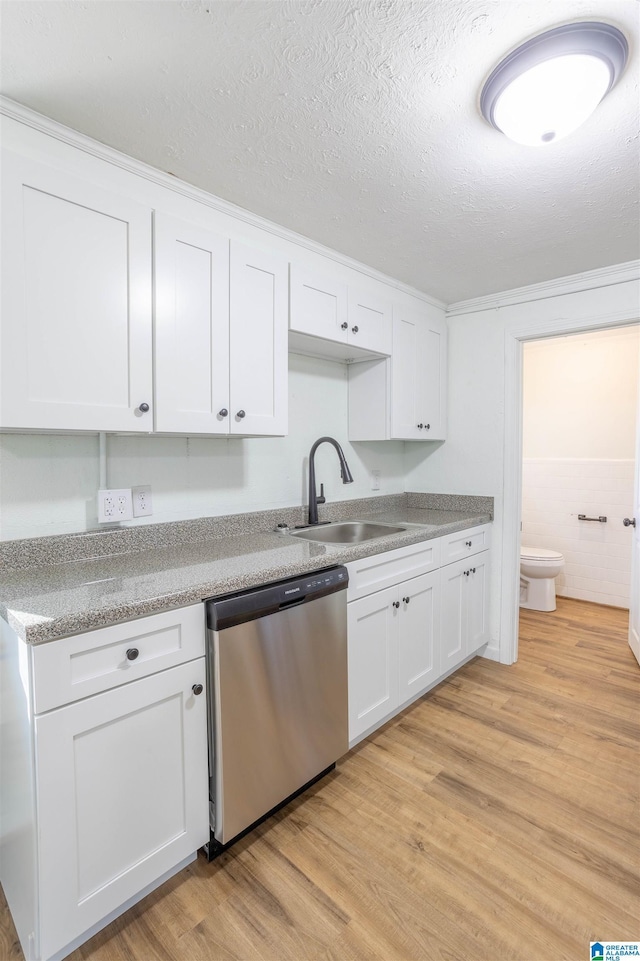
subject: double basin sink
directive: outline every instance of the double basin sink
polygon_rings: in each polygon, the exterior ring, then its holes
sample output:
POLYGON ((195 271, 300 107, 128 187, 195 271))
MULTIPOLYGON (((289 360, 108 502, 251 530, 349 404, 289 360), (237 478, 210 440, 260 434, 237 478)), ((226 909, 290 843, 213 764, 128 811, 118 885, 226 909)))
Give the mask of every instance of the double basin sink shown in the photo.
POLYGON ((346 521, 319 525, 290 532, 291 536, 314 542, 336 544, 350 545, 362 543, 372 539, 400 533, 408 529, 420 525, 394 525, 385 523, 353 521, 346 521))

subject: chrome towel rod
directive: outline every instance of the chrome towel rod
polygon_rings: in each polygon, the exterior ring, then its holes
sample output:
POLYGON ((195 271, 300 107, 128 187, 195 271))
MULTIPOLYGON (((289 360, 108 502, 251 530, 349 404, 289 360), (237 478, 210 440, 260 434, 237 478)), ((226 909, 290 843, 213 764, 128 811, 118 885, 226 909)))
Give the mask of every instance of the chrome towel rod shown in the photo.
POLYGON ((578 520, 587 521, 591 521, 603 523, 607 523, 607 517, 602 515, 595 517, 588 517, 584 514, 578 514, 578 520))

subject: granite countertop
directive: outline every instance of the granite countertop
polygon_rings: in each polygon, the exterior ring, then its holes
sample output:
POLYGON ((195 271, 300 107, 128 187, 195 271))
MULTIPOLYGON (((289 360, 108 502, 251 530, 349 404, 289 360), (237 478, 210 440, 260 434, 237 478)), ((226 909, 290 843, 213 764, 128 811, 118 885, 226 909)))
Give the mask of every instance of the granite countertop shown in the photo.
MULTIPOLYGON (((313 542, 267 529, 207 537, 167 546, 152 546, 104 556, 79 558, 10 570, 6 562, 0 570, 0 613, 20 638, 33 644, 198 602, 206 598, 343 563, 489 522, 493 511, 483 503, 458 510, 410 506, 406 494, 387 498, 388 506, 381 510, 383 498, 373 502, 376 510, 360 510, 334 518, 420 525, 399 533, 348 546, 313 542)), ((82 544, 81 555, 87 535, 78 535, 76 545, 82 544)), ((352 503, 370 508, 369 499, 352 503)), ((168 530, 170 525, 154 525, 168 530)), ((476 498, 481 503, 491 498, 476 498)))

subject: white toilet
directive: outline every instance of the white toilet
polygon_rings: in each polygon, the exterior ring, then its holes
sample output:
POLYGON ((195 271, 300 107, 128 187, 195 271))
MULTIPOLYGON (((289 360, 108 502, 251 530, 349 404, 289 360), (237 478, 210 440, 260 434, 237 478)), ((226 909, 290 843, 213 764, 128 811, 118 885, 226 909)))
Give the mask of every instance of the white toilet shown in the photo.
POLYGON ((546 612, 554 611, 556 607, 555 578, 564 570, 564 558, 562 553, 547 549, 526 547, 522 546, 520 552, 520 607, 528 609, 546 612))

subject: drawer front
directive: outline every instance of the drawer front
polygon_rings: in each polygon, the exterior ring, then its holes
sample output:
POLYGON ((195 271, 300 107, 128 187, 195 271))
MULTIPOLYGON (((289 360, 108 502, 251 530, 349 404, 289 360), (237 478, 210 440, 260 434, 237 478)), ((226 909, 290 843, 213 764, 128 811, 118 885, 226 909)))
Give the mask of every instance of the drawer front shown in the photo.
POLYGON ((345 564, 349 572, 348 602, 395 585, 405 580, 438 568, 441 562, 440 538, 433 539, 361 559, 345 564))
POLYGON ((32 647, 34 686, 34 709, 37 714, 155 673, 203 655, 205 651, 205 622, 204 605, 200 603, 192 606, 158 614, 32 647), (138 650, 138 655, 132 660, 127 657, 127 652, 138 650))
POLYGON ((442 537, 442 566, 446 565, 490 548, 490 525, 472 528, 442 537))

